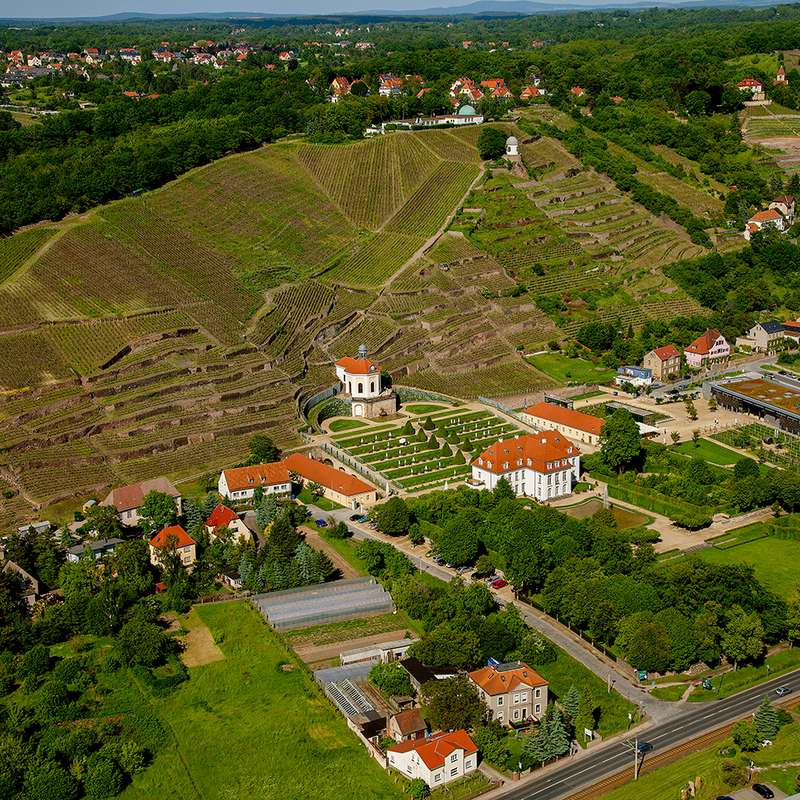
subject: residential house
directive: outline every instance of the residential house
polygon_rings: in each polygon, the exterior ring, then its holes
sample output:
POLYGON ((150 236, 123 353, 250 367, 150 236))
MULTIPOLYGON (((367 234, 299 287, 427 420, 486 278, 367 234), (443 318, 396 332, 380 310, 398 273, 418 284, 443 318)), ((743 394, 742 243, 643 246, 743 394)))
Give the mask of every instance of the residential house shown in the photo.
POLYGON ((681 363, 681 356, 675 345, 669 345, 652 350, 644 356, 643 362, 643 366, 651 370, 653 379, 659 381, 667 381, 680 373, 681 363))
POLYGON ((750 241, 753 234, 766 227, 771 227, 780 231, 784 231, 784 217, 776 210, 770 207, 770 209, 758 212, 751 217, 747 222, 743 235, 746 240, 750 241))
POLYGON ((350 83, 345 77, 336 77, 332 82, 329 90, 331 96, 330 98, 333 103, 338 102, 339 99, 349 93, 350 83))
POLYGON ((218 492, 222 497, 233 500, 245 500, 253 497, 256 486, 260 486, 265 494, 276 494, 283 495, 291 493, 291 481, 288 470, 282 462, 255 465, 225 470, 221 473, 218 483, 218 492))
POLYGON ((580 87, 572 87, 569 92, 576 98, 581 98, 585 96, 585 91, 580 87))
POLYGON ((548 701, 548 682, 532 669, 524 662, 517 661, 497 665, 493 665, 468 673, 469 680, 476 688, 482 701, 486 702, 489 719, 496 719, 504 724, 521 723, 531 718, 540 719, 546 710, 548 701))
POLYGON ((160 566, 161 562, 159 557, 164 551, 173 550, 180 555, 182 563, 185 567, 191 567, 196 559, 196 543, 179 524, 165 527, 149 541, 150 560, 153 565, 160 566))
POLYGON ((478 456, 472 463, 472 479, 483 483, 489 490, 493 490, 499 481, 504 478, 509 482, 517 495, 527 495, 542 501, 571 494, 573 483, 578 481, 580 470, 580 452, 563 433, 550 431, 520 436, 497 442, 478 456))
POLYGON ((794 196, 791 195, 781 194, 770 203, 768 209, 777 211, 784 216, 789 224, 793 224, 796 213, 796 204, 794 196))
POLYGON ((112 506, 116 508, 120 520, 124 525, 133 526, 137 524, 139 519, 139 510, 149 492, 153 491, 173 496, 179 517, 182 513, 182 495, 166 477, 161 477, 135 484, 114 489, 100 502, 100 506, 112 506))
POLYGON ((776 75, 776 79, 774 80, 773 85, 781 85, 788 86, 788 81, 785 70, 783 65, 781 65, 778 70, 776 75))
POLYGON ((236 570, 226 570, 221 573, 221 577, 223 582, 233 589, 241 589, 242 585, 242 579, 240 573, 236 570))
POLYGON ((95 560, 99 560, 105 556, 112 554, 118 545, 122 543, 122 539, 115 538, 87 541, 69 548, 66 554, 66 561, 73 563, 78 563, 88 548, 93 553, 95 560))
POLYGON ((505 82, 503 78, 496 78, 498 79, 493 79, 481 81, 481 86, 489 93, 490 93, 499 88, 505 87, 505 82))
POLYGON ((768 352, 775 349, 784 337, 784 326, 779 322, 775 320, 764 322, 758 322, 749 330, 747 338, 753 342, 751 346, 753 350, 768 352))
POLYGON ((379 95, 385 97, 391 97, 399 95, 403 88, 403 80, 390 74, 385 77, 382 76, 380 85, 379 86, 379 95))
POLYGON ((599 445, 599 435, 604 419, 545 402, 540 402, 522 411, 521 415, 524 421, 529 425, 540 431, 549 430, 558 431, 568 438, 574 441, 592 445, 599 445))
POLYGON ((392 716, 389 719, 387 727, 387 734, 397 742, 400 743, 411 740, 413 741, 425 738, 427 733, 427 726, 419 708, 415 708, 392 716))
POLYGON ((744 93, 748 93, 751 95, 749 99, 753 101, 760 101, 766 99, 766 95, 761 83, 751 78, 746 78, 736 85, 739 90, 744 93))
POLYGON ((617 369, 617 374, 615 377, 615 384, 618 386, 628 383, 637 387, 652 385, 652 371, 650 368, 627 365, 617 369))
POLYGON ((520 100, 531 100, 548 94, 544 88, 531 85, 528 86, 524 87, 520 95, 520 100))
POLYGON ((0 574, 14 573, 19 583, 20 597, 30 610, 34 609, 39 598, 40 594, 40 586, 39 582, 36 578, 14 562, 9 560, 5 562, 0 574))
POLYGON ((513 100, 514 96, 511 92, 507 87, 498 87, 490 94, 490 98, 494 99, 507 100, 513 100))
POLYGON ((362 510, 378 501, 376 488, 354 476, 298 453, 294 453, 281 462, 290 472, 294 472, 301 476, 305 481, 319 484, 324 489, 324 497, 338 504, 354 510, 362 510))
POLYGON ((727 363, 730 355, 730 346, 723 335, 717 329, 709 329, 684 350, 684 357, 688 366, 696 369, 707 368, 717 365, 727 363))
POLYGON ((420 778, 432 788, 443 786, 464 776, 478 768, 478 749, 464 729, 453 732, 438 734, 427 739, 417 740, 411 739, 390 747, 386 751, 389 766, 411 779, 420 778))
POLYGON ((784 335, 796 339, 800 339, 800 320, 790 320, 782 323, 782 326, 784 330, 784 335))
POLYGON ((251 541, 251 533, 249 529, 245 524, 238 514, 223 504, 219 504, 212 513, 206 523, 207 530, 210 536, 219 536, 225 528, 233 533, 233 538, 236 543, 247 542, 251 541))
POLYGON ((422 694, 422 686, 431 681, 436 679, 436 676, 415 657, 408 657, 399 662, 400 666, 408 673, 411 684, 418 696, 422 694))

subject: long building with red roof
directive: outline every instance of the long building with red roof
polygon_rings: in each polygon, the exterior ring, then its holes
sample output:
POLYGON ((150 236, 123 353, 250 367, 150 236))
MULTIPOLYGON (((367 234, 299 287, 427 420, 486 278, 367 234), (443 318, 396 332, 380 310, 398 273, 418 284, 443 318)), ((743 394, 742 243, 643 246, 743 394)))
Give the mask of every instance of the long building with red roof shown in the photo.
POLYGON ((288 494, 291 490, 291 482, 288 471, 282 462, 262 464, 223 470, 218 481, 218 492, 222 497, 233 500, 244 500, 252 498, 256 487, 260 486, 265 494, 288 494))
POLYGON ((355 476, 298 453, 294 453, 281 462, 289 472, 297 473, 307 482, 316 483, 323 487, 325 497, 340 505, 356 510, 360 510, 375 503, 377 499, 377 489, 373 486, 355 476))
POLYGON ((493 490, 499 481, 504 478, 509 482, 517 495, 526 495, 542 501, 570 494, 574 483, 580 478, 580 450, 562 433, 548 430, 540 433, 525 435, 498 441, 478 456, 472 463, 472 478, 483 483, 488 489, 493 490))
POLYGON ((395 769, 411 779, 419 778, 425 781, 431 789, 444 786, 475 770, 478 765, 478 748, 463 728, 457 731, 435 735, 423 740, 409 740, 390 747, 386 750, 389 766, 395 769))
POLYGON ((600 431, 605 420, 600 418, 546 402, 540 402, 524 410, 521 415, 524 421, 538 430, 554 430, 562 433, 571 440, 596 446, 599 442, 600 431))

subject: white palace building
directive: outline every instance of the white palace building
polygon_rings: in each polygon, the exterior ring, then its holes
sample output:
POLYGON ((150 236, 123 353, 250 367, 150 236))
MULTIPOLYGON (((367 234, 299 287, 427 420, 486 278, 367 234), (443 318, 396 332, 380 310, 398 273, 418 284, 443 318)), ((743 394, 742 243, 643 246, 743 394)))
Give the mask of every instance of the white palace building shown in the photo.
POLYGON ((358 349, 358 358, 344 357, 335 363, 336 376, 342 385, 342 398, 351 401, 352 415, 356 417, 376 418, 393 414, 397 412, 397 395, 391 387, 383 388, 380 365, 367 358, 367 346, 363 344, 358 349))

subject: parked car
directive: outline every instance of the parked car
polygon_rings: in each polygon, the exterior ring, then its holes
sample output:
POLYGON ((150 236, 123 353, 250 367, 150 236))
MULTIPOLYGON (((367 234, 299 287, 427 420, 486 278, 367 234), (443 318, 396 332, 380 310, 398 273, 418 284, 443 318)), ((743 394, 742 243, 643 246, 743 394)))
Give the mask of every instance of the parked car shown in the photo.
POLYGON ((356 513, 350 516, 349 519, 352 522, 359 521, 361 518, 361 514, 356 513))
POLYGON ((641 754, 652 751, 654 746, 648 742, 638 742, 638 752, 641 754))
POLYGON ((786 375, 788 374, 786 370, 778 370, 778 374, 781 375, 786 375))
POLYGON ((774 794, 772 790, 767 786, 763 784, 754 784, 752 787, 753 791, 762 797, 768 800, 774 798, 774 794))
POLYGON ((783 686, 776 689, 776 694, 779 696, 784 696, 792 692, 792 688, 788 686, 783 686))
POLYGON ((437 554, 432 557, 432 559, 437 565, 441 565, 444 564, 444 558, 437 554))
POLYGON ((495 589, 499 589, 504 587, 508 585, 508 582, 501 578, 499 578, 492 582, 491 587, 495 589))
POLYGON ((461 566, 456 569, 458 574, 463 574, 471 569, 471 567, 467 566, 461 566))
POLYGON ((315 519, 315 524, 320 527, 323 528, 327 527, 328 524, 326 520, 322 519, 317 519, 316 521, 315 519))
POLYGON ((357 520, 357 522, 362 523, 364 523, 368 521, 368 518, 369 517, 361 515, 357 520))
POLYGON ((715 799, 718 800, 734 800, 729 796, 719 796, 715 799))

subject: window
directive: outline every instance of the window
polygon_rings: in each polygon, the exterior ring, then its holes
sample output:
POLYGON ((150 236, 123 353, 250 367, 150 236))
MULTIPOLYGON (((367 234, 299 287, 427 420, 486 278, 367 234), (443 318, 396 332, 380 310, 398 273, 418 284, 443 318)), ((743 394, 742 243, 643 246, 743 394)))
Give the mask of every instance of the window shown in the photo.
POLYGON ((358 386, 358 393, 361 394, 363 393, 363 383, 359 383, 358 386))
POLYGON ((535 695, 536 699, 540 699, 541 697, 541 689, 537 688, 535 691, 535 695))
POLYGON ((436 782, 440 782, 442 777, 441 773, 437 773, 434 777, 434 781, 436 782))
POLYGON ((505 718, 504 717, 503 711, 499 711, 497 715, 497 719, 500 721, 501 721, 505 718))
POLYGON ((452 776, 456 776, 458 773, 458 767, 455 767, 450 770, 450 775, 452 776))
POLYGON ((450 756, 450 761, 453 762, 457 762, 458 758, 458 752, 454 753, 450 756))
POLYGON ((515 705, 519 703, 519 694, 514 694, 513 697, 513 704, 515 704, 515 705))
POLYGON ((517 720, 519 719, 519 711, 520 710, 516 709, 514 711, 514 719, 517 720))
POLYGON ((467 759, 465 762, 465 769, 469 769, 472 767, 472 763, 471 759, 467 759))
POLYGON ((497 704, 498 706, 502 706, 503 704, 504 698, 501 696, 500 695, 497 699, 497 704))
POLYGON ((352 394, 352 383, 350 382, 348 382, 348 393, 351 394, 352 394))
POLYGON ((540 704, 536 704, 535 709, 535 714, 539 715, 540 713, 541 715, 541 706, 540 704))
POLYGON ((521 695, 521 702, 523 703, 527 702, 527 692, 523 692, 521 695))
POLYGON ((370 389, 371 393, 374 393, 375 391, 375 384, 373 380, 370 384, 370 389))

